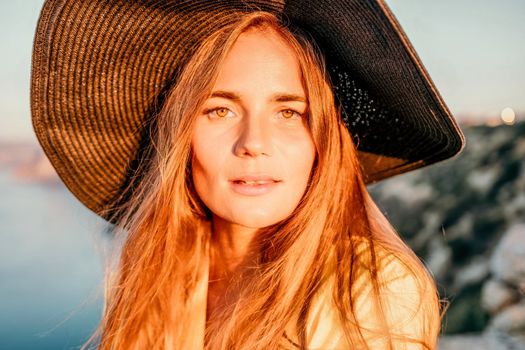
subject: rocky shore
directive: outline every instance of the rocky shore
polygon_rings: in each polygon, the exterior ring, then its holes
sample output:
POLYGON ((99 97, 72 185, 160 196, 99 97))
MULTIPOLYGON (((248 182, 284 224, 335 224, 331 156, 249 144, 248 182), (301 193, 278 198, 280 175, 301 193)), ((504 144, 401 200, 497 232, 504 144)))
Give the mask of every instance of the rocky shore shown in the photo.
POLYGON ((525 349, 525 121, 514 125, 503 125, 495 127, 479 126, 464 128, 467 144, 462 154, 455 158, 408 174, 402 175, 369 187, 371 193, 403 238, 416 252, 435 276, 442 299, 448 300, 449 306, 443 325, 445 334, 439 348, 445 350, 466 349, 525 349))
POLYGON ((519 339, 514 338, 504 333, 482 333, 484 334, 446 336, 440 339, 438 350, 517 350, 525 350, 525 344, 519 339))

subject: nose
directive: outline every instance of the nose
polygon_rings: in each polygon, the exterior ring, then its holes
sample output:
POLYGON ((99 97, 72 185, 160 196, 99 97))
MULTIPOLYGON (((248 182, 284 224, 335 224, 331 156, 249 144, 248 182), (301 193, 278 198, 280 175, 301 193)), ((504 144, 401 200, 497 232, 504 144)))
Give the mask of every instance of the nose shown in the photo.
POLYGON ((264 118, 250 118, 248 117, 241 123, 239 136, 234 148, 234 154, 241 157, 246 156, 255 157, 264 154, 270 157, 271 151, 271 126, 269 121, 264 118))

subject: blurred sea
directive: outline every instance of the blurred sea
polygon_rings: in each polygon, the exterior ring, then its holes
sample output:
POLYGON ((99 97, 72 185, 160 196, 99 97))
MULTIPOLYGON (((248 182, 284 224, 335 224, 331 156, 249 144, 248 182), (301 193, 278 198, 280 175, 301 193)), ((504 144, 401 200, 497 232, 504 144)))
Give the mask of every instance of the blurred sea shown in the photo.
POLYGON ((67 190, 62 184, 48 185, 21 182, 14 177, 9 170, 0 167, 0 349, 10 350, 41 349, 78 349, 95 328, 100 318, 102 301, 102 248, 108 242, 100 232, 101 220, 82 206, 67 190))

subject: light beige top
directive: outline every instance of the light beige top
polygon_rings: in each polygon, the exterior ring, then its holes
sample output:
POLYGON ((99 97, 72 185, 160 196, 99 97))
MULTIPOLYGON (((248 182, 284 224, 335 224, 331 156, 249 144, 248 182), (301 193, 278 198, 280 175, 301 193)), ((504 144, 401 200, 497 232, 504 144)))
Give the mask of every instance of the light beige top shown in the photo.
MULTIPOLYGON (((393 332, 415 339, 423 339, 425 329, 436 315, 437 308, 435 304, 434 289, 429 285, 423 286, 423 291, 419 293, 417 283, 414 277, 402 263, 384 251, 378 251, 377 256, 384 259, 384 267, 380 272, 380 277, 387 281, 387 287, 384 291, 387 321, 393 332)), ((337 310, 331 298, 332 292, 330 279, 326 286, 314 299, 307 326, 309 338, 308 343, 308 349, 348 349, 357 350, 349 345, 344 338, 342 329, 337 310)), ((379 320, 375 318, 370 299, 373 295, 370 283, 363 277, 354 282, 357 289, 363 292, 356 302, 356 316, 362 327, 362 332, 367 341, 369 349, 380 350, 389 348, 382 338, 374 337, 373 329, 379 329, 379 320)), ((195 336, 188 339, 196 339, 196 344, 188 344, 188 349, 203 350, 204 344, 208 280, 209 269, 206 269, 195 293, 192 301, 194 312, 191 314, 200 316, 199 322, 200 326, 194 328, 195 336)), ((404 341, 397 341, 392 350, 421 350, 427 349, 418 344, 404 341)), ((286 333, 296 344, 294 325, 290 324, 286 329, 286 333)), ((290 342, 283 339, 283 349, 298 349, 290 342)), ((427 342, 431 343, 436 340, 427 338, 427 342)))

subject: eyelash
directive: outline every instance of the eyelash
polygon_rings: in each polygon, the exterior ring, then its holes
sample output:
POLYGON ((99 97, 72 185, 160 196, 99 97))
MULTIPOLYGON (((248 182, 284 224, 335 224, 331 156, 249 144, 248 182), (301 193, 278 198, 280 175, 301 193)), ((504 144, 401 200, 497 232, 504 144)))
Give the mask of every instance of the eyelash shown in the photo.
MULTIPOLYGON (((203 114, 208 114, 216 111, 220 109, 225 109, 231 112, 232 112, 229 108, 225 107, 213 107, 215 108, 210 108, 203 111, 203 114)), ((299 118, 303 118, 306 115, 300 113, 295 110, 290 108, 285 108, 287 109, 283 109, 279 112, 288 111, 292 111, 295 115, 301 117, 299 118)), ((289 120, 293 118, 294 117, 287 118, 283 117, 284 119, 289 120)), ((226 117, 217 117, 219 116, 215 117, 218 119, 222 119, 226 117)))

